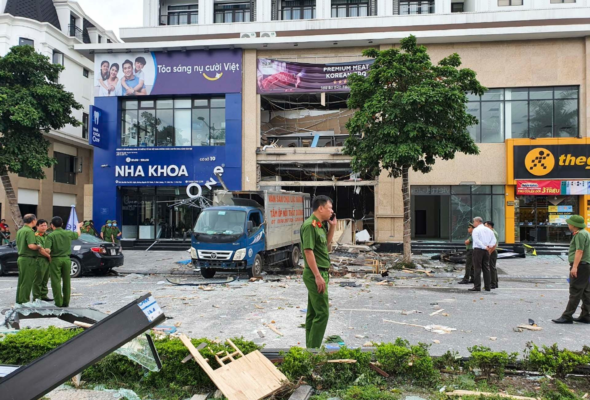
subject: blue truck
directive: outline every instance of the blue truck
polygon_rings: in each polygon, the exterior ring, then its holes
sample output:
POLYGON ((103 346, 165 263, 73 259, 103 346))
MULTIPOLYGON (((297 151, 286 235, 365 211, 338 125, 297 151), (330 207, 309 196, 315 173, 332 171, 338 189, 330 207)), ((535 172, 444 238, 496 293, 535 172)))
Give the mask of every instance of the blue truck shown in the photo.
POLYGON ((297 267, 301 258, 300 229, 302 222, 311 215, 310 194, 281 191, 235 191, 219 190, 214 193, 213 206, 205 209, 199 216, 192 234, 191 245, 191 257, 194 266, 199 268, 203 278, 212 278, 218 270, 246 270, 250 277, 260 276, 265 267, 283 265, 293 268, 297 267))

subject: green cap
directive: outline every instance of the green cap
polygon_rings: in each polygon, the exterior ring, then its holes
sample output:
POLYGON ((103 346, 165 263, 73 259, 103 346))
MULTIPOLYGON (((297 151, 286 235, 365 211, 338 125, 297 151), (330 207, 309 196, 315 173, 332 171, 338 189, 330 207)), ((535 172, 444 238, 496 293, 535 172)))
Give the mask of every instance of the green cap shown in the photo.
POLYGON ((84 225, 84 226, 88 226, 91 224, 89 222, 85 222, 84 225))
POLYGON ((108 224, 113 222, 111 220, 107 220, 106 223, 108 224))
POLYGON ((586 227, 585 224, 584 218, 582 216, 578 215, 573 215, 568 219, 566 221, 567 223, 575 227, 583 229, 586 227))
POLYGON ((467 225, 471 228, 475 228, 476 227, 472 224, 474 223, 470 223, 467 225))
POLYGON ((112 223, 116 223, 117 221, 116 220, 112 220, 112 223))

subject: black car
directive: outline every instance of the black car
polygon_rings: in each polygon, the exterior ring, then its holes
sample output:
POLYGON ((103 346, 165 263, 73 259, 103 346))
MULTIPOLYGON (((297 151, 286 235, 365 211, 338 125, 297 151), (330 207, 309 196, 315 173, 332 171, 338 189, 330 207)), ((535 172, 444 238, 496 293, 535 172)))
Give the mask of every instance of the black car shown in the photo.
MULTIPOLYGON (((99 238, 88 234, 82 234, 78 239, 72 241, 71 266, 71 277, 75 278, 91 271, 100 274, 107 274, 111 269, 122 266, 124 262, 124 257, 121 251, 121 246, 110 242, 106 242, 99 238)), ((9 244, 0 246, 0 275, 13 272, 18 272, 17 259, 18 257, 15 243, 14 241, 9 244)))

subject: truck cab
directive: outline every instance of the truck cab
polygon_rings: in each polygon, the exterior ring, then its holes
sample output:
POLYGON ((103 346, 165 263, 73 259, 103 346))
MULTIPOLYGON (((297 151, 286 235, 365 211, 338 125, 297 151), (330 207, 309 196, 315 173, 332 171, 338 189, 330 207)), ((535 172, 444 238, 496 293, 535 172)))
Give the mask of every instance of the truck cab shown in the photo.
POLYGON ((301 255, 299 230, 302 223, 310 214, 310 196, 305 193, 261 191, 244 192, 216 191, 214 195, 213 207, 209 207, 203 210, 198 219, 193 230, 191 242, 191 256, 194 266, 199 268, 203 277, 212 278, 218 270, 246 270, 249 276, 260 276, 265 265, 286 264, 293 268, 298 266, 301 255))

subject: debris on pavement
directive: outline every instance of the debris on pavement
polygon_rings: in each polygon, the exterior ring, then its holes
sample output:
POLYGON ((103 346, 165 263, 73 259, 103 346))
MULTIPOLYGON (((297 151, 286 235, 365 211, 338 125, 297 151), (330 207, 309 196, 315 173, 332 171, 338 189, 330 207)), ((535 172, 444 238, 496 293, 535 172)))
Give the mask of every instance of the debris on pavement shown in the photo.
POLYGON ((443 311, 445 310, 441 308, 442 309, 439 309, 436 311, 430 314, 430 316, 433 316, 438 314, 442 312, 443 311))
POLYGON ((387 378, 389 377, 389 374, 381 369, 380 366, 381 365, 377 362, 371 362, 370 361, 369 366, 371 369, 379 374, 384 377, 387 378))
POLYGON ((279 371, 258 349, 245 356, 228 338, 227 342, 234 350, 233 354, 225 351, 226 355, 220 358, 215 354, 215 358, 222 367, 214 370, 194 346, 188 337, 181 334, 180 338, 201 368, 205 371, 212 381, 228 400, 255 400, 267 397, 279 390, 287 380, 286 376, 279 371))
POLYGON ((406 323, 394 321, 383 319, 383 322, 393 323, 396 324, 417 327, 422 328, 428 331, 439 334, 448 334, 452 332, 452 331, 456 331, 456 329, 440 325, 429 325, 425 326, 421 325, 406 323))
POLYGON ((279 331, 272 322, 268 324, 264 324, 265 326, 275 333, 281 336, 284 336, 284 334, 279 331))
POLYGON ((511 395, 500 393, 493 393, 473 391, 463 390, 456 390, 452 392, 446 392, 445 395, 450 396, 470 396, 487 397, 491 397, 495 398, 498 397, 510 399, 521 400, 537 400, 536 398, 519 396, 511 395))
POLYGON ((526 325, 520 325, 516 328, 521 329, 533 331, 541 331, 542 329, 542 328, 535 325, 536 326, 526 325))

